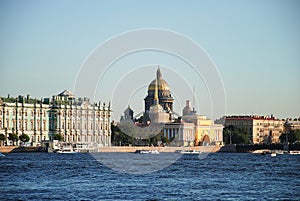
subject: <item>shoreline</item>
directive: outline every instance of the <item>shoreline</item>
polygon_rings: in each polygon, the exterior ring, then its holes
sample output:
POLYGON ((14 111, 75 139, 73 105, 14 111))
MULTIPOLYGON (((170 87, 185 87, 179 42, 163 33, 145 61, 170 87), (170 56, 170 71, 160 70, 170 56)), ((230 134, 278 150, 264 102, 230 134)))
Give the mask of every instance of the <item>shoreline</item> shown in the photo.
MULTIPOLYGON (((178 150, 191 150, 200 151, 206 153, 214 153, 219 151, 221 147, 219 146, 205 146, 185 147, 159 147, 139 146, 133 146, 129 147, 125 146, 112 146, 108 147, 101 147, 90 150, 90 152, 98 152, 102 153, 109 152, 129 153, 133 153, 137 150, 157 150, 160 152, 174 152, 178 150)), ((47 153, 47 152, 46 148, 40 147, 29 147, 9 146, 4 146, 0 147, 0 152, 3 153, 31 153, 42 152, 47 153)))
POLYGON ((158 147, 140 146, 125 147, 121 146, 112 146, 110 147, 104 147, 98 148, 98 151, 96 152, 120 152, 120 153, 124 152, 129 153, 133 153, 137 150, 157 150, 160 152, 175 152, 178 150, 192 150, 210 153, 214 153, 219 151, 220 150, 220 146, 204 146, 186 147, 158 147))
MULTIPOLYGON (((218 152, 237 153, 261 153, 265 151, 278 150, 300 150, 300 144, 296 145, 289 145, 288 149, 284 149, 284 147, 279 145, 273 146, 275 145, 255 145, 255 147, 252 145, 228 145, 220 146, 216 145, 206 146, 182 147, 160 147, 138 146, 119 146, 101 147, 97 147, 89 149, 79 150, 79 152, 104 152, 108 152, 133 153, 137 150, 157 150, 160 152, 174 152, 180 150, 191 150, 200 151, 204 153, 214 153, 218 152)), ((39 152, 48 153, 48 150, 44 147, 32 147, 10 146, 0 146, 0 153, 34 153, 39 152)), ((49 153, 53 152, 50 149, 49 153)))

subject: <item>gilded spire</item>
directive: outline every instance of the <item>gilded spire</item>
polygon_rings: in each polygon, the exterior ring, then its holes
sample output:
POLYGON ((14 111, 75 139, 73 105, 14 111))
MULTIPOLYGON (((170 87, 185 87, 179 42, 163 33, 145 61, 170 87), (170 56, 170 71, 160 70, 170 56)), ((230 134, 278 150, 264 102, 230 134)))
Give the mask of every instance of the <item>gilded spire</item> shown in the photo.
POLYGON ((154 100, 154 104, 157 105, 158 103, 158 85, 157 87, 158 83, 158 79, 156 79, 155 82, 155 87, 154 100))
POLYGON ((160 80, 162 77, 161 72, 159 67, 158 65, 157 74, 157 80, 160 80))
POLYGON ((158 93, 158 88, 160 87, 161 83, 162 76, 161 74, 160 67, 158 66, 155 84, 155 90, 154 99, 154 103, 156 106, 159 102, 158 93))

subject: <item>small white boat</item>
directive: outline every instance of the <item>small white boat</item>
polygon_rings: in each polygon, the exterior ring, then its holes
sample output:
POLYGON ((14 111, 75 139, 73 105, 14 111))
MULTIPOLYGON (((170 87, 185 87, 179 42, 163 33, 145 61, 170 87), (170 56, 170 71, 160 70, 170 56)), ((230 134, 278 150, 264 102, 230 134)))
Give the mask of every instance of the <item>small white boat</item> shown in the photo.
POLYGON ((276 157, 277 156, 275 152, 273 152, 272 154, 271 152, 271 157, 276 157))
POLYGON ((284 151, 282 150, 275 150, 275 153, 280 155, 284 154, 284 151))
POLYGON ((160 154, 158 150, 136 150, 135 153, 138 154, 160 154))
POLYGON ((150 150, 150 154, 159 154, 161 153, 157 150, 150 150))
POLYGON ((183 154, 200 154, 201 152, 202 151, 190 150, 181 150, 180 153, 183 154))
POLYGON ((5 155, 0 152, 0 157, 4 157, 5 155))
POLYGON ((64 148, 55 152, 61 154, 63 154, 61 153, 68 154, 78 153, 78 150, 74 150, 71 148, 64 148))
POLYGON ((292 155, 300 154, 300 151, 298 150, 292 150, 294 151, 290 151, 289 154, 294 154, 292 155))

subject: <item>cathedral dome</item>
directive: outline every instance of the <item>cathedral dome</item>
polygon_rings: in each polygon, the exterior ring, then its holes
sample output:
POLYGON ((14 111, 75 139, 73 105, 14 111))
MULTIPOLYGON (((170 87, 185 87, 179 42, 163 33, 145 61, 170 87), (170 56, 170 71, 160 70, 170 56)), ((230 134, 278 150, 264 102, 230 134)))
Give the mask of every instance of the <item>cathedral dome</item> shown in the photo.
POLYGON ((161 68, 158 68, 156 74, 156 79, 155 79, 152 81, 148 87, 148 93, 152 94, 153 91, 154 93, 156 82, 157 79, 158 92, 159 91, 162 95, 166 95, 169 96, 170 94, 170 90, 169 86, 165 80, 163 78, 162 80, 162 75, 160 69, 161 68))
MULTIPOLYGON (((168 91, 170 90, 169 86, 165 80, 161 79, 159 79, 158 82, 158 90, 165 91, 167 90, 168 91)), ((156 80, 155 78, 150 84, 148 87, 148 91, 153 91, 155 90, 155 86, 156 80)))
MULTIPOLYGON (((164 108, 162 109, 168 112, 173 110, 173 102, 174 100, 171 94, 169 85, 167 83, 163 78, 162 80, 162 76, 159 66, 156 73, 156 79, 155 79, 149 84, 148 89, 148 94, 145 98, 145 112, 149 112, 150 108, 150 106, 154 104, 155 94, 156 93, 157 93, 157 97, 158 96, 156 101, 164 108)), ((155 109, 160 111, 161 108, 157 108, 155 109)))

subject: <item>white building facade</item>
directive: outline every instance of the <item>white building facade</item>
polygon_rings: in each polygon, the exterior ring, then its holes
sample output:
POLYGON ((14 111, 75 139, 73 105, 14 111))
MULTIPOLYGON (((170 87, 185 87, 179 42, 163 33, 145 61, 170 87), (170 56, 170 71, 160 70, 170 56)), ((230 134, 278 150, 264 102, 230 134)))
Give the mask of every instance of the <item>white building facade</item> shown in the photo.
POLYGON ((110 146, 111 140, 111 135, 110 122, 111 112, 110 105, 91 104, 88 98, 81 98, 75 99, 74 96, 68 91, 66 90, 50 99, 46 98, 41 100, 31 99, 29 96, 25 97, 20 96, 16 99, 8 97, 0 99, 0 134, 3 134, 7 137, 6 144, 10 145, 11 143, 8 139, 9 134, 12 133, 19 135, 26 134, 30 137, 29 143, 34 146, 38 145, 43 141, 53 141, 56 134, 61 134, 63 137, 63 141, 71 144, 82 143, 91 144, 99 146, 110 146))

